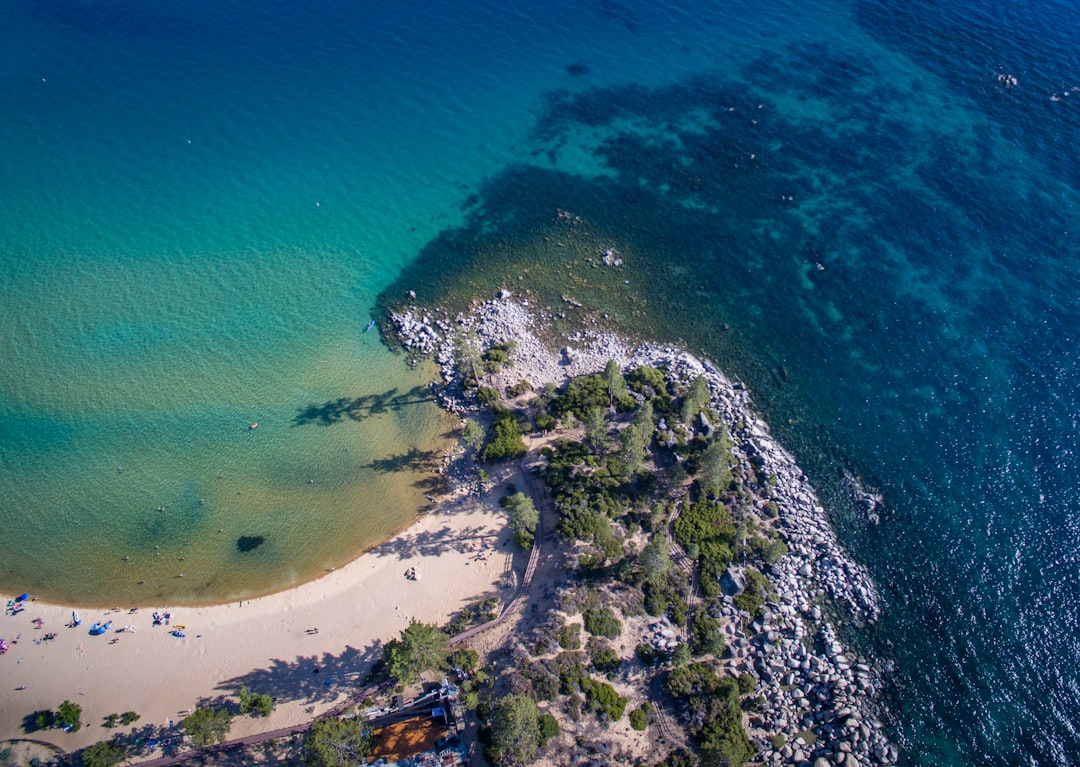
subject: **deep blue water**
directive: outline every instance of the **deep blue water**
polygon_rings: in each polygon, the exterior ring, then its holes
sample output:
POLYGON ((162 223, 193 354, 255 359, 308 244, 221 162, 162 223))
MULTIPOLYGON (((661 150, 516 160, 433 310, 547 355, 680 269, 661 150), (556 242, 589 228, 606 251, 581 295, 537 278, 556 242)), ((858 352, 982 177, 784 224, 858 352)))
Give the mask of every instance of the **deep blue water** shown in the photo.
POLYGON ((919 2, 660 4, 633 1, 386 4, 1 2, 0 7, 0 306, 0 528, 0 585, 99 602, 142 598, 120 556, 133 551, 154 598, 206 600, 282 586, 342 561, 416 512, 427 466, 445 432, 413 373, 361 331, 380 291, 415 287, 421 294, 515 280, 524 262, 559 295, 563 262, 538 239, 558 206, 584 216, 594 241, 619 244, 631 284, 573 281, 576 297, 636 331, 681 338, 748 382, 765 414, 820 487, 852 552, 869 566, 888 603, 881 625, 852 638, 897 663, 887 691, 888 720, 913 765, 1080 765, 1080 525, 1077 426, 1080 410, 1077 220, 1080 12, 1066 3, 919 2), (880 526, 870 526, 846 500, 843 470, 881 489, 887 502, 880 526), (343 397, 363 399, 356 418, 305 418, 343 397), (188 558, 183 583, 149 553, 154 545, 188 558), (237 535, 267 534, 267 543, 246 560, 231 546, 237 535))

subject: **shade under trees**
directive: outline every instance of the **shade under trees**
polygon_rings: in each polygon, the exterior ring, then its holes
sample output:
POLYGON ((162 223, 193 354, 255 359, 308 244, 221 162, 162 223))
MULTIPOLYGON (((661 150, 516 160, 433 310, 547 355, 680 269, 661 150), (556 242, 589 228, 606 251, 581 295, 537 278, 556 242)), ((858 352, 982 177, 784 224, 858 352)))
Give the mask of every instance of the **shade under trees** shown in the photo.
POLYGON ((336 717, 327 717, 315 721, 305 736, 303 758, 306 767, 355 767, 366 763, 366 758, 373 746, 373 738, 369 729, 359 719, 343 719, 336 717))

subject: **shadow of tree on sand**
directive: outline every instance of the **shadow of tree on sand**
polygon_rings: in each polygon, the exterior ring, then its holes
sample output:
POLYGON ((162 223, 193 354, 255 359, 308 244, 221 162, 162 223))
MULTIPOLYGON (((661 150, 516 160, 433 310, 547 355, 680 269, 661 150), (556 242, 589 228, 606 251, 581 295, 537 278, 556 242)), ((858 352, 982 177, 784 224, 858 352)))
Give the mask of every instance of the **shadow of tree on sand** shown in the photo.
POLYGON ((418 386, 401 393, 395 388, 379 394, 369 394, 353 398, 343 397, 320 404, 312 404, 300 410, 294 419, 293 426, 315 425, 330 426, 345 420, 360 421, 369 416, 383 414, 410 405, 433 401, 434 397, 428 387, 418 386))
POLYGON ((453 551, 464 553, 479 551, 481 544, 491 538, 492 533, 489 528, 477 525, 454 531, 448 525, 432 531, 410 529, 400 534, 392 540, 371 549, 368 554, 381 557, 393 557, 403 561, 420 556, 429 557, 437 557, 445 553, 453 551))
POLYGON ((172 756, 182 750, 184 735, 179 723, 182 717, 178 716, 176 720, 171 727, 147 723, 137 727, 126 733, 117 733, 113 738, 127 748, 127 754, 129 758, 147 756, 160 749, 162 756, 172 756))
POLYGON ((241 686, 246 685, 252 692, 270 695, 279 701, 300 701, 308 705, 333 702, 344 688, 358 689, 376 661, 382 657, 382 644, 377 642, 363 649, 346 646, 340 654, 325 653, 298 657, 292 661, 274 659, 269 668, 255 669, 243 675, 222 682, 216 687, 230 695, 237 695, 241 686))

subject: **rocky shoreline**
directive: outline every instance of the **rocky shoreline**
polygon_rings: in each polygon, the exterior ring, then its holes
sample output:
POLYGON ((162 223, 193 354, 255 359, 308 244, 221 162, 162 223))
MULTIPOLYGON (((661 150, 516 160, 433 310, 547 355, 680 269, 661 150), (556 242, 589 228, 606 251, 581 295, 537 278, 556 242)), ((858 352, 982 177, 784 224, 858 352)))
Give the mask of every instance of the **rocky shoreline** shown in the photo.
POLYGON ((509 339, 514 341, 513 365, 502 373, 503 383, 560 384, 572 377, 599 372, 613 359, 624 369, 647 365, 664 369, 683 383, 704 375, 709 383, 713 407, 726 420, 738 461, 776 478, 771 497, 780 514, 773 524, 789 548, 789 554, 774 565, 769 574, 778 596, 746 632, 731 596, 722 597, 717 617, 725 620, 730 657, 724 663, 732 673, 749 672, 755 675, 764 704, 749 716, 750 733, 761 761, 773 765, 806 765, 813 767, 895 764, 899 755, 874 714, 881 667, 849 658, 822 603, 833 604, 859 622, 873 623, 882 611, 877 591, 865 571, 842 550, 814 491, 792 456, 771 438, 767 425, 753 412, 748 391, 709 363, 673 346, 633 343, 592 326, 575 333, 561 350, 551 350, 542 338, 552 317, 505 291, 498 298, 476 305, 470 313, 451 318, 443 311, 411 306, 390 314, 397 336, 407 350, 436 359, 444 381, 436 390, 442 407, 461 415, 471 409, 456 374, 463 343, 475 344, 477 352, 509 339))

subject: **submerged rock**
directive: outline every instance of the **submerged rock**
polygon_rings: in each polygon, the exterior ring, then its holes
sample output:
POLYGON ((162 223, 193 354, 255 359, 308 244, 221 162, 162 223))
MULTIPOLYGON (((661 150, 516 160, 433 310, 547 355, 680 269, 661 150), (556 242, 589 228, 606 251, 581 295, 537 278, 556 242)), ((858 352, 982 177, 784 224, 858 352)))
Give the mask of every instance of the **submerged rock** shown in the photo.
POLYGON ((260 535, 255 535, 253 536, 241 536, 237 541, 236 545, 238 550, 242 553, 247 553, 261 546, 266 540, 264 536, 260 535))

